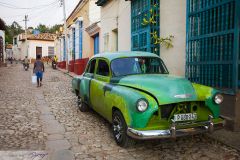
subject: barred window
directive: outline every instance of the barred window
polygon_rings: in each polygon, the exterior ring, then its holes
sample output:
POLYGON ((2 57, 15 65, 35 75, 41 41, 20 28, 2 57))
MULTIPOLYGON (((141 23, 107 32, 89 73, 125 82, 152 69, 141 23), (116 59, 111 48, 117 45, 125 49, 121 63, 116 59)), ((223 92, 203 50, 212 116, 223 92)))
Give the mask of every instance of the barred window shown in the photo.
POLYGON ((54 56, 54 47, 50 47, 49 45, 48 50, 48 56, 54 56))

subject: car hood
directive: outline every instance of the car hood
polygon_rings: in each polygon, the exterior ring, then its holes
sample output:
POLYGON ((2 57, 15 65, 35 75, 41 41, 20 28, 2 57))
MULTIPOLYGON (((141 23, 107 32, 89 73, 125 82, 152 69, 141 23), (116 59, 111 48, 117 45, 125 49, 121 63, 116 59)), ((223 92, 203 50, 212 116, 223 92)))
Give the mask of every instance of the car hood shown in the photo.
POLYGON ((159 105, 174 103, 176 103, 186 101, 193 101, 197 100, 197 96, 191 82, 184 78, 165 74, 149 74, 145 75, 132 75, 120 77, 116 77, 112 78, 111 82, 115 84, 119 85, 136 89, 142 91, 151 95, 157 100, 159 105))

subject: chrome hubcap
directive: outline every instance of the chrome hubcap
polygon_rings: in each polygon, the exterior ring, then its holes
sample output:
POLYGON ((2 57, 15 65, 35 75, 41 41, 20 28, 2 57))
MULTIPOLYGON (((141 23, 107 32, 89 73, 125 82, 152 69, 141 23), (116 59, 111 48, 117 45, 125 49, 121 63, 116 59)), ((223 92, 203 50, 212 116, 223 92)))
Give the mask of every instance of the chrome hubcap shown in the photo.
POLYGON ((122 123, 119 117, 117 115, 115 118, 114 116, 113 125, 113 130, 115 138, 119 141, 120 141, 122 137, 123 131, 122 123))

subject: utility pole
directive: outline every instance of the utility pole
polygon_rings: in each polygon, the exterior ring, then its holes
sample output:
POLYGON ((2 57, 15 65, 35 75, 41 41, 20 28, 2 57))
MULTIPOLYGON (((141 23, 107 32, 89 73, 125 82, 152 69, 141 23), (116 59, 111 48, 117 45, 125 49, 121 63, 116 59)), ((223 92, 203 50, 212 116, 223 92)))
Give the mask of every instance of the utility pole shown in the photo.
POLYGON ((68 43, 67 31, 66 16, 65 1, 66 0, 60 0, 61 6, 63 6, 63 10, 64 24, 64 30, 65 40, 66 54, 66 69, 68 72, 68 48, 67 41, 68 43))
POLYGON ((26 47, 27 45, 26 49, 27 48, 26 56, 28 57, 28 49, 27 36, 27 27, 28 15, 25 15, 25 17, 23 21, 25 21, 25 37, 26 47))

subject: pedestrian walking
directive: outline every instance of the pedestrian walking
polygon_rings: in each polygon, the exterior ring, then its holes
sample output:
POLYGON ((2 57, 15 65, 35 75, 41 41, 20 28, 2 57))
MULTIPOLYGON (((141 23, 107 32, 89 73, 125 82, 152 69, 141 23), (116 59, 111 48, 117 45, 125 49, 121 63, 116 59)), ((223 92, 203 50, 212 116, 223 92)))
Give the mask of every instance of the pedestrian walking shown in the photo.
POLYGON ((41 87, 42 85, 42 81, 44 69, 44 64, 41 60, 41 56, 39 55, 37 55, 37 59, 34 64, 33 73, 35 73, 37 77, 37 87, 41 87))

